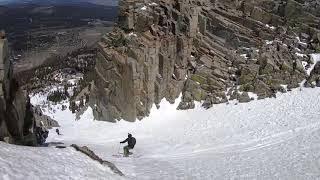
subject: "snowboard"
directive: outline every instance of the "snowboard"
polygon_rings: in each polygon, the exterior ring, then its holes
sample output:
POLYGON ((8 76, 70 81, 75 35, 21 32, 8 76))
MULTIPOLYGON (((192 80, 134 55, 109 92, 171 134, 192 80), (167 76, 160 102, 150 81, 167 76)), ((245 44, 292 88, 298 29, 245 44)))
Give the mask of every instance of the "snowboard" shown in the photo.
POLYGON ((59 149, 63 149, 67 147, 66 146, 61 145, 55 146, 55 147, 59 149))
POLYGON ((127 158, 131 157, 134 158, 138 158, 142 156, 140 155, 135 155, 131 152, 129 152, 129 156, 127 157, 124 156, 124 153, 120 153, 112 155, 113 157, 120 158, 127 158))

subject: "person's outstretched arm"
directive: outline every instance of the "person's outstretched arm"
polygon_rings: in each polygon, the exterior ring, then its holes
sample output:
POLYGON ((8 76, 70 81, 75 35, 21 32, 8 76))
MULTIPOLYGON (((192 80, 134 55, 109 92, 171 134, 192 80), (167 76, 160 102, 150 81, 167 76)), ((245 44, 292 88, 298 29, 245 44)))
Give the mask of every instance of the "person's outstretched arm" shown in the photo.
POLYGON ((119 143, 126 143, 128 140, 128 138, 123 141, 119 143))

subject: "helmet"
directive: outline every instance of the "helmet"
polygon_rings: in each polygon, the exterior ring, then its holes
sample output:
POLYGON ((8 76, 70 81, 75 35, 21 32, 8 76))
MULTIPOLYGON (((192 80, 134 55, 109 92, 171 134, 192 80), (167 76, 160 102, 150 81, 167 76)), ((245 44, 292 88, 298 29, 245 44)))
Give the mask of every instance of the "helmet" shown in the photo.
POLYGON ((128 132, 128 137, 131 138, 133 136, 129 133, 128 132))

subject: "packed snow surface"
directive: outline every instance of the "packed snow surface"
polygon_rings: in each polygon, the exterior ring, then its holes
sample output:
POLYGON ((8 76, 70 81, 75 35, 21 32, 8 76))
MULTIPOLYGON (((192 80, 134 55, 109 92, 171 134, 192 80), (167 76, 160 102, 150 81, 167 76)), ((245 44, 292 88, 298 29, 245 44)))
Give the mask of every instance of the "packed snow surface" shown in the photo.
MULTIPOLYGON (((285 94, 278 94, 277 98, 258 100, 243 104, 232 102, 228 104, 219 104, 208 110, 201 108, 199 103, 194 110, 180 111, 176 110, 178 103, 170 104, 163 99, 160 109, 152 108, 150 116, 141 121, 131 123, 123 121, 113 123, 94 121, 91 108, 86 111, 78 121, 74 121, 75 117, 68 110, 61 111, 58 105, 52 107, 53 111, 49 111, 45 113, 58 120, 61 126, 60 130, 63 135, 58 137, 52 129, 47 142, 62 142, 68 145, 74 143, 87 146, 104 159, 112 162, 125 174, 128 179, 267 179, 320 179, 320 173, 320 97, 320 89, 307 89, 303 88, 294 90, 285 94), (112 156, 123 150, 119 143, 126 137, 128 132, 132 133, 137 140, 137 144, 130 158, 112 156)), ((33 104, 41 104, 43 97, 39 95, 32 98, 33 104)))
POLYGON ((116 179, 120 179, 120 177, 112 173, 109 168, 103 166, 97 162, 93 161, 88 157, 70 148, 63 149, 47 148, 24 147, 20 146, 10 145, 0 142, 0 180, 32 180, 61 179, 106 179, 111 180, 116 179))

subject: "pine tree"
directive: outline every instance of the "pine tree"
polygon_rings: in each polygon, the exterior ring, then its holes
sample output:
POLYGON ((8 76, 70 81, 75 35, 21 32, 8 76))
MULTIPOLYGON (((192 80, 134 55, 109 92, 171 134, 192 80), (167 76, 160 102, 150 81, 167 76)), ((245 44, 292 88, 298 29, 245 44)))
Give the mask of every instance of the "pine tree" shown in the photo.
POLYGON ((79 108, 83 108, 84 106, 84 102, 83 98, 81 98, 79 106, 79 108))
POLYGON ((89 103, 89 97, 90 99, 89 94, 85 94, 85 96, 86 102, 85 100, 86 104, 89 103))
POLYGON ((77 109, 76 104, 74 101, 71 101, 70 104, 70 108, 69 108, 72 112, 73 113, 77 112, 76 111, 76 107, 77 109))
POLYGON ((64 92, 65 96, 69 97, 68 89, 68 85, 66 84, 64 84, 64 92))

